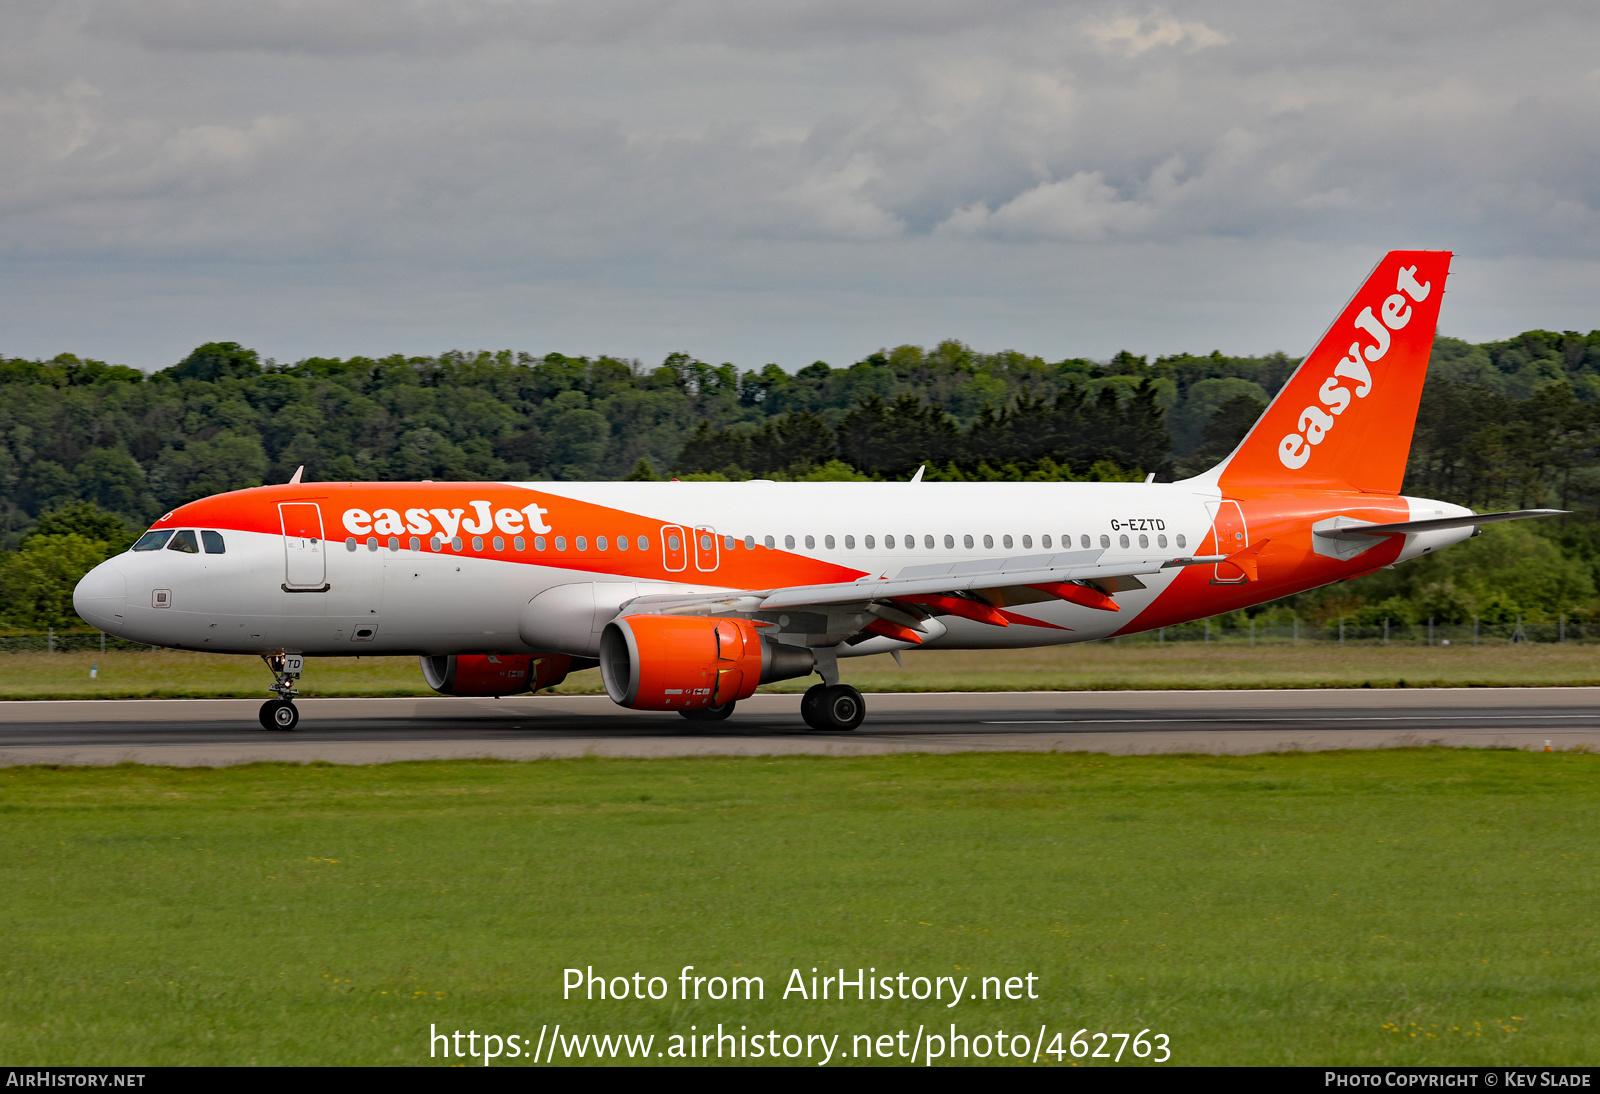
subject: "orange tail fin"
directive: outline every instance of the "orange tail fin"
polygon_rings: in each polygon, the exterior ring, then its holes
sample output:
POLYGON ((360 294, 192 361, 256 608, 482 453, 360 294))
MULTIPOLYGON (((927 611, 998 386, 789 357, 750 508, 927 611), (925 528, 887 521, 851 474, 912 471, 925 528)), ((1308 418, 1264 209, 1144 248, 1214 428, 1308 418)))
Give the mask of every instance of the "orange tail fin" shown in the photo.
POLYGON ((1237 484, 1345 488, 1396 495, 1401 487, 1452 254, 1445 251, 1397 251, 1387 254, 1231 456, 1213 472, 1224 491, 1237 484))

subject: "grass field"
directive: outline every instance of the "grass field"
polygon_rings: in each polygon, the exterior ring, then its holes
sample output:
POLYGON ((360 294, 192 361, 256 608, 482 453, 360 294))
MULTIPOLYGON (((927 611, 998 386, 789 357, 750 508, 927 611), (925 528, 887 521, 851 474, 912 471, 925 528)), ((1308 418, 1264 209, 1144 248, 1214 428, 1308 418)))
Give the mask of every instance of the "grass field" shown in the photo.
POLYGON ((785 1034, 882 1034, 929 1029, 1167 1033, 1175 1064, 1595 1064, 1600 1013, 1600 755, 1461 750, 1412 750, 1223 757, 1046 755, 424 763, 366 767, 0 769, 0 992, 0 1056, 9 1064, 427 1063, 429 1026, 535 1037, 547 1023, 573 1033, 668 1035, 724 1025, 785 1034), (938 1003, 781 1000, 791 968, 940 976, 1037 976, 1038 1001, 938 1003), (667 977, 673 995, 661 1003, 561 1001, 562 968, 667 977), (705 975, 763 975, 765 1002, 676 1002, 681 965, 705 975))
MULTIPOLYGON (((1546 644, 1441 647, 1310 644, 1257 646, 1185 642, 1165 645, 1101 643, 1011 651, 928 651, 906 653, 904 670, 886 656, 840 661, 844 679, 865 691, 1308 687, 1600 685, 1600 645, 1546 644)), ((0 699, 263 696, 270 677, 258 659, 171 651, 125 652, 94 653, 0 653, 0 699), (90 665, 99 665, 98 679, 89 679, 90 665)), ((306 695, 429 695, 414 657, 311 658, 301 687, 306 695)), ((557 690, 563 694, 599 693, 602 689, 597 671, 579 672, 557 690)), ((765 690, 798 692, 815 680, 788 681, 765 690)))

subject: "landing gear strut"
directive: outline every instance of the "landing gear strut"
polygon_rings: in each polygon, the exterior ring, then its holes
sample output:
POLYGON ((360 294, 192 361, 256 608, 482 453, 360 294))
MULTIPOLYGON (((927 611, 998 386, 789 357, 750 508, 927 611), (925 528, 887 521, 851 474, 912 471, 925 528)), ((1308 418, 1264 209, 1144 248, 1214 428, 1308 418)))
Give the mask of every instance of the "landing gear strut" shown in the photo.
POLYGON ((274 683, 267 689, 277 694, 278 698, 266 701, 261 708, 258 716, 261 725, 267 730, 288 731, 295 729, 299 720, 299 713, 292 700, 299 694, 295 685, 303 670, 303 657, 299 654, 286 653, 262 656, 274 678, 274 683))
POLYGON ((823 683, 814 686, 805 693, 801 705, 802 717, 810 728, 821 731, 852 731, 860 725, 865 716, 865 703, 860 691, 848 685, 823 683))

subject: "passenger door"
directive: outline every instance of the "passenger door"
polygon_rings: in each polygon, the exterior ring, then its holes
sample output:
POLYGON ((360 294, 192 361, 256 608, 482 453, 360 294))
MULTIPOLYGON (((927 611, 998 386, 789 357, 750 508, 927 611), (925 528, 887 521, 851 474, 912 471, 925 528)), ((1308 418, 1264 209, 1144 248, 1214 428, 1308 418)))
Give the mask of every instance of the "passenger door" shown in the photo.
POLYGON ((326 581, 326 549, 319 506, 313 503, 279 503, 280 517, 283 531, 286 565, 284 591, 311 592, 324 592, 329 587, 326 581))
MULTIPOLYGON (((1235 501, 1223 500, 1219 505, 1214 522, 1215 554, 1231 555, 1243 550, 1248 546, 1248 530, 1239 504, 1235 501)), ((1243 584, 1247 579, 1243 570, 1231 563, 1219 563, 1214 567, 1213 584, 1243 584)))

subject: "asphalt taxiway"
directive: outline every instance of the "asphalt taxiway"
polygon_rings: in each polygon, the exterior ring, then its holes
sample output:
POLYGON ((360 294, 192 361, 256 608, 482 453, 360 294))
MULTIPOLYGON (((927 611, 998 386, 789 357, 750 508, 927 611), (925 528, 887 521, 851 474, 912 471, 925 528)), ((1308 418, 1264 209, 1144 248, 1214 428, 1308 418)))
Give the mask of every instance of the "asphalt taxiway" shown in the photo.
POLYGON ((867 694, 868 720, 854 733, 815 733, 799 719, 797 695, 760 695, 741 703, 728 721, 707 725, 671 715, 623 710, 602 697, 302 699, 300 728, 290 733, 263 731, 255 718, 261 699, 0 702, 0 765, 134 763, 213 766, 259 761, 365 763, 444 758, 491 757, 517 760, 588 755, 635 757, 985 751, 1087 751, 1119 754, 1184 752, 1234 754, 1254 752, 1427 745, 1544 749, 1600 748, 1600 688, 1475 688, 1467 689, 925 693, 867 694))

